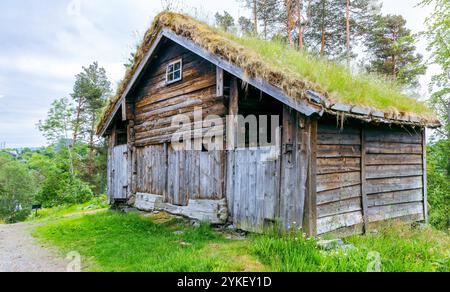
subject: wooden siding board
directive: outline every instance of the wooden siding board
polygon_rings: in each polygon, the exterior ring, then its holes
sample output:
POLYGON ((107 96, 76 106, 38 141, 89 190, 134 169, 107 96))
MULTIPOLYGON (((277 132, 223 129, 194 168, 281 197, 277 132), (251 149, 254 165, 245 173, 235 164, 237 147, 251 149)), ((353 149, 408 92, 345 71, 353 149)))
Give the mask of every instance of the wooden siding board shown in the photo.
POLYGON ((379 193, 392 192, 406 190, 421 188, 423 187, 423 180, 422 176, 417 176, 413 177, 391 178, 367 180, 367 194, 374 194, 379 193))

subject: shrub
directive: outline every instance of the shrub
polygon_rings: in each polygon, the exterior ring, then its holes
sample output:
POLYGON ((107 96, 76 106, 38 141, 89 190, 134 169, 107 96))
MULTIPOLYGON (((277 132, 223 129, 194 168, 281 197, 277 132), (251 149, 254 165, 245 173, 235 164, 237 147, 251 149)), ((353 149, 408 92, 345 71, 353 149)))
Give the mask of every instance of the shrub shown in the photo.
POLYGON ((430 210, 430 223, 436 228, 442 230, 448 230, 450 227, 450 178, 449 174, 450 170, 450 164, 449 160, 450 154, 450 141, 446 140, 443 140, 432 144, 428 147, 428 199, 430 210))
POLYGON ((3 221, 7 223, 14 223, 26 219, 31 211, 31 207, 35 193, 35 184, 33 176, 30 173, 27 167, 21 163, 11 159, 0 158, 0 221, 3 221))

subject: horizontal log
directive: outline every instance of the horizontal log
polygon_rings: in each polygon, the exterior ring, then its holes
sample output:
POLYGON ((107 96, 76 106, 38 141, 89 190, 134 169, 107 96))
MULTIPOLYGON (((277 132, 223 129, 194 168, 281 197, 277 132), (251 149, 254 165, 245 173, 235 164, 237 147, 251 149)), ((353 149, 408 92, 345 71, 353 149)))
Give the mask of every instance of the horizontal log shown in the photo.
POLYGON ((385 128, 367 128, 365 135, 367 142, 375 143, 373 142, 384 143, 388 142, 393 143, 422 144, 422 135, 419 133, 415 133, 411 128, 411 131, 393 129, 385 128))
POLYGON ((317 175, 317 192, 321 192, 351 186, 357 185, 361 183, 361 172, 353 172, 349 173, 343 173, 333 174, 317 175))
POLYGON ((418 189, 423 187, 423 179, 421 175, 416 177, 391 178, 367 180, 366 188, 368 194, 385 193, 405 190, 418 189))
MULTIPOLYGON (((217 129, 213 129, 207 128, 206 129, 191 131, 187 131, 183 133, 176 133, 180 135, 190 135, 191 139, 213 138, 211 137, 220 138, 225 138, 225 133, 224 129, 220 128, 216 130, 217 129)), ((136 140, 135 145, 138 147, 161 144, 164 143, 168 143, 172 141, 174 133, 170 133, 159 136, 150 138, 136 140)), ((224 148, 227 145, 223 145, 224 148)))
POLYGON ((400 204, 406 203, 419 202, 423 201, 423 189, 417 189, 415 190, 410 190, 394 192, 378 194, 373 194, 368 196, 368 206, 371 207, 383 206, 387 205, 400 204))
POLYGON ((417 202, 413 203, 401 204, 376 207, 369 208, 369 222, 375 222, 398 218, 406 216, 416 215, 419 214, 423 214, 424 208, 422 202, 417 202))
POLYGON ((363 217, 360 211, 356 212, 327 217, 318 219, 317 222, 317 231, 319 235, 320 235, 343 228, 349 227, 363 223, 363 217))
POLYGON ((422 150, 422 145, 418 144, 391 143, 383 142, 375 142, 366 144, 366 150, 368 154, 422 154, 423 148, 422 150))
POLYGON ((317 157, 320 158, 325 158, 346 157, 361 157, 361 148, 360 146, 348 145, 318 145, 317 148, 317 157))
POLYGON ((419 176, 423 175, 423 169, 422 165, 384 165, 380 166, 366 166, 366 179, 376 179, 385 178, 400 177, 415 176, 419 176))
POLYGON ((157 92, 153 93, 149 92, 147 97, 142 100, 138 102, 137 108, 143 108, 150 104, 161 101, 180 96, 206 88, 216 86, 216 75, 211 76, 207 76, 203 76, 190 80, 185 80, 182 82, 169 86, 163 88, 157 92))
MULTIPOLYGON (((159 100, 151 102, 151 103, 144 107, 136 108, 136 112, 140 113, 149 112, 157 110, 185 102, 187 100, 199 100, 203 101, 211 98, 216 97, 215 87, 210 86, 210 87, 203 88, 199 90, 191 92, 190 93, 163 100, 159 100)), ((150 99, 150 97, 144 97, 144 100, 150 99)))
POLYGON ((319 123, 318 128, 318 133, 321 134, 352 134, 358 136, 360 135, 361 131, 358 127, 350 126, 345 126, 342 128, 335 125, 329 124, 325 124, 319 123))
POLYGON ((317 161, 317 174, 329 174, 334 173, 351 172, 358 171, 361 169, 361 165, 360 158, 318 158, 317 161))
POLYGON ((361 140, 359 135, 349 134, 336 134, 322 133, 318 133, 317 138, 319 146, 320 145, 361 145, 361 140))
MULTIPOLYGON (((146 123, 156 120, 163 119, 168 117, 172 117, 180 114, 184 114, 188 115, 195 112, 194 111, 200 107, 194 104, 194 105, 187 107, 182 107, 178 109, 173 110, 164 112, 157 115, 149 115, 148 113, 142 114, 136 117, 137 124, 141 124, 146 123)), ((224 115, 226 109, 222 102, 219 102, 214 100, 214 101, 203 103, 201 106, 204 111, 210 110, 218 113, 218 115, 224 115)))
MULTIPOLYGON (((162 115, 156 119, 154 118, 145 120, 134 127, 137 132, 143 132, 148 131, 154 129, 167 127, 172 124, 174 116, 168 116, 164 115, 166 117, 161 117, 162 115)), ((225 116, 225 108, 222 103, 214 103, 213 105, 202 109, 202 121, 207 117, 212 115, 221 116, 221 117, 225 116)), ((189 108, 183 113, 189 120, 193 121, 195 117, 193 110, 193 108, 189 108)))
POLYGON ((397 155, 393 155, 387 154, 389 155, 379 154, 369 154, 367 155, 366 156, 366 164, 367 166, 374 165, 420 165, 424 162, 423 161, 422 155, 402 154, 397 155))
POLYGON ((335 202, 342 200, 345 200, 353 198, 360 198, 361 196, 361 188, 360 184, 355 186, 345 187, 339 189, 329 190, 331 191, 318 192, 317 197, 317 204, 320 205, 335 202))
POLYGON ((224 126, 225 124, 225 118, 218 118, 220 119, 216 119, 208 121, 210 123, 214 125, 207 127, 206 127, 204 121, 197 122, 184 125, 175 125, 173 126, 171 125, 167 127, 163 128, 157 128, 154 130, 136 133, 136 138, 137 140, 149 138, 156 137, 163 135, 167 135, 171 133, 175 133, 183 128, 198 129, 202 128, 205 129, 216 127, 217 125, 221 125, 224 126))
POLYGON ((362 205, 361 198, 355 198, 347 200, 343 200, 327 204, 317 206, 317 214, 318 218, 322 218, 342 214, 349 213, 362 210, 362 205))

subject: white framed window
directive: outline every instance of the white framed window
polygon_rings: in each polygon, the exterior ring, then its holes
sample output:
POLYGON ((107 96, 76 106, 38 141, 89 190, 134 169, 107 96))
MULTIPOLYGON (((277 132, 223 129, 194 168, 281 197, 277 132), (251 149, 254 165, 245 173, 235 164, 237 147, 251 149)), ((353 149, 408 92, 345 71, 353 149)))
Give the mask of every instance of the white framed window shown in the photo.
POLYGON ((178 60, 172 62, 168 64, 166 72, 166 84, 171 84, 182 80, 182 59, 178 59, 178 60))

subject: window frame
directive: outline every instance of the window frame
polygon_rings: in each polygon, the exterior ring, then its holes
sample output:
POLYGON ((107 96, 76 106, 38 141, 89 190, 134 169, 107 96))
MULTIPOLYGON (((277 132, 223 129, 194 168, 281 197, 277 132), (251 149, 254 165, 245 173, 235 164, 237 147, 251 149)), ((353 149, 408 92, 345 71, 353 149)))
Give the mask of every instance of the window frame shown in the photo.
POLYGON ((183 62, 182 58, 179 58, 169 63, 166 67, 166 85, 169 85, 177 82, 182 81, 183 77, 183 62), (169 80, 169 75, 171 75, 172 74, 174 78, 174 74, 179 71, 180 72, 180 76, 178 78, 171 80, 169 80), (176 64, 180 63, 180 68, 176 70, 174 68, 176 64), (169 69, 170 66, 173 66, 173 71, 170 72, 169 69))

